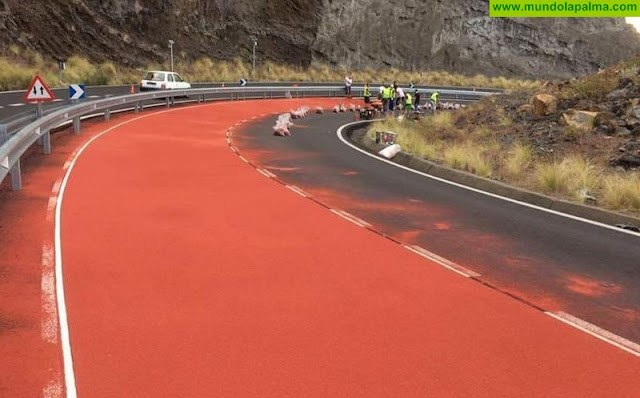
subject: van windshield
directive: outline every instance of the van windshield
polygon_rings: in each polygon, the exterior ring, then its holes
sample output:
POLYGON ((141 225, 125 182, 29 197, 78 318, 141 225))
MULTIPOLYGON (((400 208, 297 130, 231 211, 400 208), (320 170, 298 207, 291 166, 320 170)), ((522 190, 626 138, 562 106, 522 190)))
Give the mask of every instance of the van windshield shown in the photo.
POLYGON ((144 78, 143 80, 156 81, 164 81, 165 79, 165 75, 164 73, 154 72, 148 72, 144 78))

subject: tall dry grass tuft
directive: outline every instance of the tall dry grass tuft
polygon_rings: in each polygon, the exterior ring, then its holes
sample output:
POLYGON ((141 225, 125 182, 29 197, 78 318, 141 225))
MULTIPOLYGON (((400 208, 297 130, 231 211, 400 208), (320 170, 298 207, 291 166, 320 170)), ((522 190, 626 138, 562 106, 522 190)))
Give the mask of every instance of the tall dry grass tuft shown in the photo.
POLYGON ((504 165, 504 169, 507 175, 512 178, 518 179, 522 178, 532 161, 533 155, 531 147, 521 142, 516 142, 508 152, 504 165))
POLYGON ((603 182, 602 195, 603 202, 610 208, 618 210, 629 210, 640 211, 640 174, 637 172, 624 175, 616 174, 612 174, 605 177, 603 182))

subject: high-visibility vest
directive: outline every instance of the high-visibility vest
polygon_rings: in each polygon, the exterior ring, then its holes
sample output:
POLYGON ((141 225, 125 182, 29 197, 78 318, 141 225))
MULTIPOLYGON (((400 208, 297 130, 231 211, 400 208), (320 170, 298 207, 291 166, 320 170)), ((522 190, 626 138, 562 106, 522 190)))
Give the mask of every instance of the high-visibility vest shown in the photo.
POLYGON ((437 102, 438 100, 439 93, 435 92, 431 95, 431 99, 433 102, 437 102))
POLYGON ((391 97, 391 88, 387 87, 385 87, 385 89, 383 91, 383 99, 390 99, 391 97))
POLYGON ((367 86, 365 86, 363 96, 365 97, 369 97, 371 96, 370 92, 370 88, 367 86))
POLYGON ((413 99, 411 95, 412 94, 407 93, 406 95, 405 102, 406 105, 412 105, 413 101, 413 99))

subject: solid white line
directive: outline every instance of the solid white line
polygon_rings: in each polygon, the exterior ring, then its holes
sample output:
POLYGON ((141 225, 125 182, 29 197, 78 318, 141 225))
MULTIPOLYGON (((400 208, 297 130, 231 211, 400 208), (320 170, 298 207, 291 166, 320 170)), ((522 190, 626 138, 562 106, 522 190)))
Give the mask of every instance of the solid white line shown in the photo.
POLYGON ((640 237, 640 233, 620 228, 584 218, 537 206, 532 204, 495 194, 454 182, 424 173, 379 157, 368 152, 360 148, 349 142, 341 135, 344 129, 359 122, 353 122, 342 126, 337 131, 337 136, 343 143, 349 146, 353 149, 377 160, 405 170, 443 183, 505 201, 559 216, 582 222, 626 234, 640 237))
POLYGON ((295 186, 287 185, 285 187, 292 191, 301 196, 305 198, 309 196, 301 189, 295 186))
POLYGON ((562 312, 544 312, 549 316, 564 323, 582 331, 625 351, 636 356, 640 357, 640 346, 638 344, 623 338, 597 326, 566 313, 562 312))
POLYGON ((55 228, 54 233, 55 241, 55 268, 56 296, 57 300, 61 343, 66 393, 66 398, 77 398, 77 392, 71 347, 67 310, 64 289, 61 234, 61 214, 65 190, 70 176, 78 158, 91 143, 107 133, 128 124, 141 119, 165 113, 183 110, 180 108, 175 108, 144 115, 122 122, 103 131, 92 138, 88 141, 75 153, 73 157, 68 163, 67 170, 61 184, 57 200, 57 204, 55 214, 55 228))

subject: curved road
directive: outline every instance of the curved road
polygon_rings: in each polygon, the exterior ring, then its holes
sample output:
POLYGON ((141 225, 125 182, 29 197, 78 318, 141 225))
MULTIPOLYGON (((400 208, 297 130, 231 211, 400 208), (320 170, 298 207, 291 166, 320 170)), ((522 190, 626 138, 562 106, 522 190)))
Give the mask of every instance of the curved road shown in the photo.
MULTIPOLYGON (((302 104, 331 106, 333 100, 304 100, 220 103, 119 117, 110 123, 92 123, 81 136, 69 134, 65 152, 32 159, 39 167, 25 167, 25 191, 11 192, 3 203, 3 228, 12 232, 6 245, 0 246, 5 262, 0 262, 2 288, 0 322, 0 368, 7 370, 0 379, 0 395, 62 397, 65 379, 67 396, 94 397, 137 396, 233 397, 518 396, 632 397, 640 389, 639 358, 552 319, 531 307, 448 270, 366 229, 336 205, 326 209, 271 180, 269 170, 257 170, 228 146, 225 134, 233 126, 261 114, 286 111, 302 104), (57 233, 53 251, 49 243, 53 219, 57 233), (64 376, 60 372, 59 345, 64 357, 64 376), (96 138, 74 151, 77 143, 96 138)), ((326 116, 299 121, 324 127, 297 131, 292 139, 274 139, 271 115, 249 142, 269 144, 245 154, 259 159, 278 157, 281 166, 270 165, 272 174, 295 176, 325 202, 350 204, 353 196, 341 196, 317 183, 323 179, 347 181, 349 194, 367 187, 355 177, 366 175, 366 169, 341 167, 339 156, 323 154, 323 143, 335 139, 335 125, 347 121, 353 115, 326 116), (320 168, 300 168, 300 158, 320 168), (323 166, 339 173, 322 174, 323 166), (296 144, 306 137, 306 147, 296 144)), ((427 214, 437 215, 437 230, 458 229, 462 252, 467 236, 454 224, 449 203, 429 203, 429 195, 395 201, 396 193, 386 190, 387 196, 361 198, 361 207, 394 221, 408 201, 427 214)), ((415 226, 402 238, 421 240, 415 226)), ((388 171, 384 185, 398 178, 397 170, 388 171)), ((400 183, 393 187, 411 193, 412 186, 400 183)), ((357 154, 348 150, 343 155, 357 160, 357 154)))
POLYGON ((640 342, 640 237, 592 225, 496 199, 417 175, 359 153, 340 141, 336 135, 337 127, 353 120, 352 115, 314 115, 292 130, 292 137, 282 140, 265 133, 272 120, 255 122, 245 127, 235 137, 238 146, 243 154, 275 174, 285 182, 299 187, 324 203, 339 207, 372 224, 377 229, 407 244, 420 246, 479 274, 483 282, 546 311, 568 313, 636 342, 640 342))

